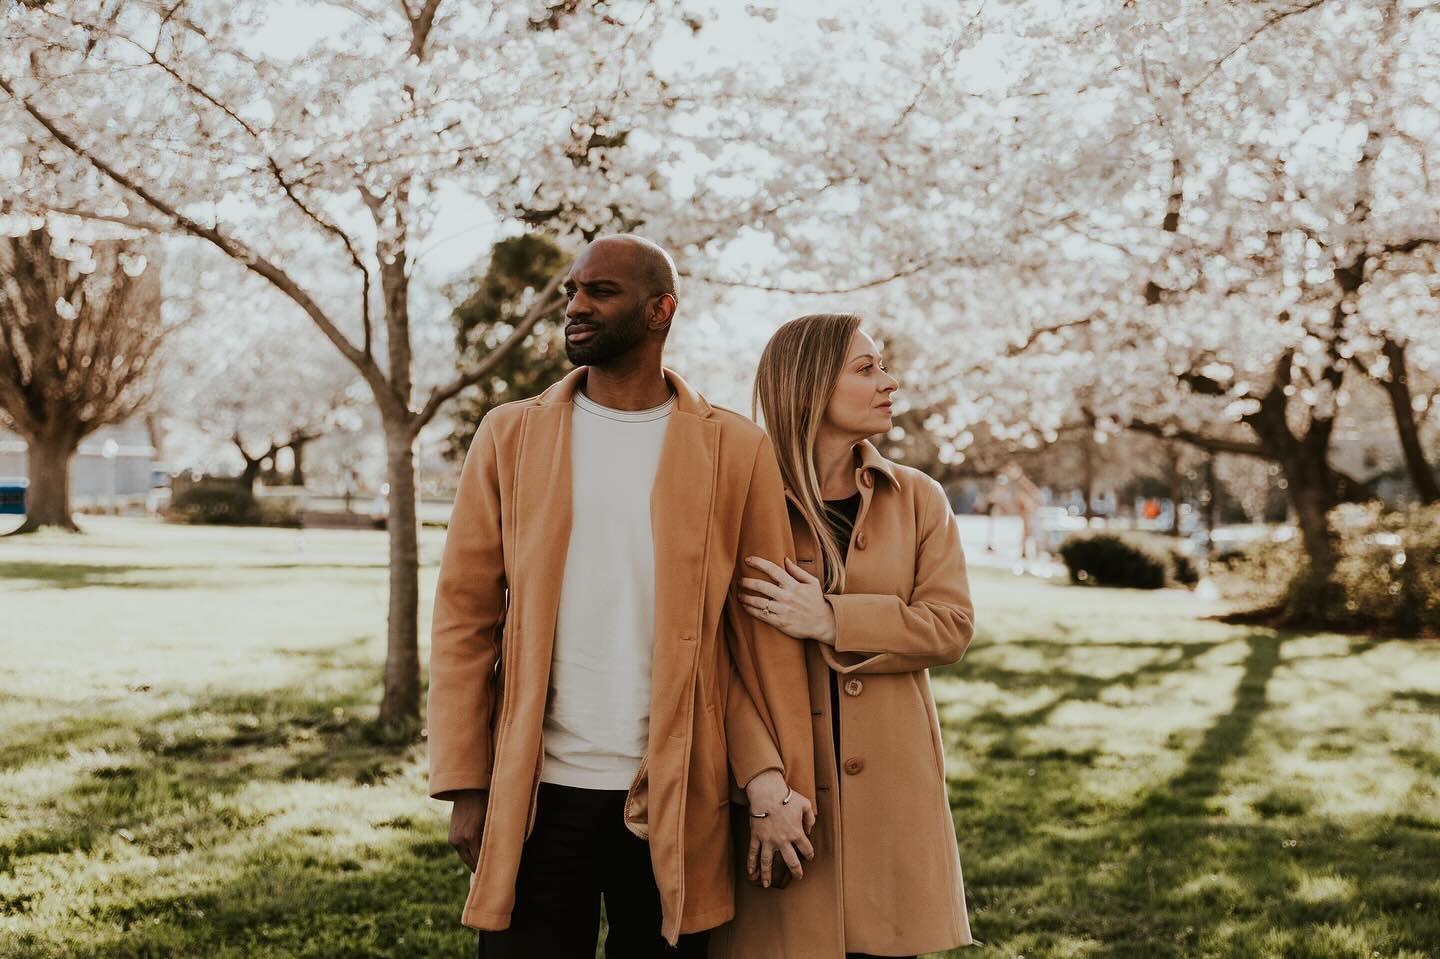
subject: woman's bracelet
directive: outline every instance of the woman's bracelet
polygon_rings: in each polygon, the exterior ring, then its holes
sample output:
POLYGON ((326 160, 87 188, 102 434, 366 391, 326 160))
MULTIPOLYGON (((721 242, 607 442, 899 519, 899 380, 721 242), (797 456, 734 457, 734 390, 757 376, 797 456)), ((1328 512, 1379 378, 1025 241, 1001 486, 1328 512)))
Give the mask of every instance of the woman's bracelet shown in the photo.
MULTIPOLYGON (((789 804, 793 796, 793 788, 787 786, 787 791, 786 795, 781 801, 782 806, 789 804)), ((766 812, 757 813, 752 810, 749 814, 751 818, 760 819, 767 818, 770 814, 766 812)))

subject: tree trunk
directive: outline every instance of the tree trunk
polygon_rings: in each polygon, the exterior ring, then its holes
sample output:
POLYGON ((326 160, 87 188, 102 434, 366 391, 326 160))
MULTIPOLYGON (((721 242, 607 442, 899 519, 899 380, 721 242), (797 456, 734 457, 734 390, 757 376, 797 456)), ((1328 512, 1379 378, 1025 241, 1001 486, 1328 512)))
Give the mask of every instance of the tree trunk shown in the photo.
POLYGON ((414 441, 407 422, 387 422, 385 426, 387 451, 389 562, 390 579, 387 654, 384 670, 383 694, 379 715, 380 726, 398 730, 419 721, 420 705, 418 631, 418 557, 414 441))
POLYGON ((250 459, 246 454, 245 459, 245 466, 238 481, 245 489, 253 494, 257 480, 260 474, 264 459, 250 459))
POLYGON ((1180 534, 1180 522, 1181 504, 1183 497, 1183 482, 1181 468, 1181 453, 1177 443, 1165 443, 1165 449, 1167 472, 1167 485, 1172 507, 1170 526, 1166 533, 1177 538, 1180 534))
POLYGON ((70 466, 80 439, 68 433, 41 434, 27 444, 27 458, 29 485, 26 494, 26 518, 14 534, 29 533, 45 527, 54 527, 73 532, 80 532, 71 514, 70 495, 70 466))
POLYGON ((1215 453, 1212 451, 1207 454, 1205 470, 1205 524, 1207 536, 1207 551, 1214 553, 1214 534, 1217 522, 1218 510, 1218 485, 1215 458, 1215 453))
POLYGON ((1425 456, 1415 418, 1412 393, 1409 387, 1406 346, 1387 337, 1384 341, 1383 352, 1389 363, 1389 377, 1383 384, 1390 402, 1409 477, 1421 502, 1427 506, 1440 501, 1440 485, 1425 456))
POLYGON ((1094 464, 1094 444, 1093 431, 1087 428, 1082 440, 1082 475, 1084 506, 1084 517, 1088 521, 1094 518, 1093 505, 1095 471, 1094 464))
POLYGON ((1334 578, 1338 557, 1337 537, 1329 525, 1328 512, 1339 504, 1332 492, 1313 476, 1287 466, 1285 470, 1290 501, 1295 513, 1307 562, 1306 568, 1291 585, 1285 604, 1287 619, 1298 624, 1309 621, 1328 622, 1335 611, 1335 605, 1343 600, 1343 592, 1334 578))
POLYGON ((293 459, 289 482, 291 486, 304 487, 303 451, 309 440, 298 440, 290 444, 293 459))
POLYGON ((1328 521, 1329 512, 1349 498, 1346 481, 1333 470, 1328 461, 1330 429, 1313 426, 1303 435, 1296 438, 1282 419, 1271 425, 1278 435, 1262 436, 1262 441, 1277 451, 1289 502, 1295 515, 1306 557, 1306 567, 1291 585, 1285 604, 1287 620, 1296 623, 1329 621, 1343 601, 1343 591, 1334 578, 1339 554, 1337 538, 1328 521))

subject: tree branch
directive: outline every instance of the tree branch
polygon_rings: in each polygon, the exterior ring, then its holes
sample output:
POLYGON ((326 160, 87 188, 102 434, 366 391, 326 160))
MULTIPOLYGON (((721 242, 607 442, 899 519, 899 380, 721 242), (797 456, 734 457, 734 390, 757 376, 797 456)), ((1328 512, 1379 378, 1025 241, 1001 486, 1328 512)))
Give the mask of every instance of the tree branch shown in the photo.
POLYGON ((0 89, 19 105, 57 141, 77 157, 89 163, 118 186, 139 198, 185 232, 208 241, 227 255, 268 281, 301 308, 340 352, 376 387, 389 387, 383 373, 368 354, 357 349, 330 319, 310 295, 286 272, 251 249, 245 244, 214 227, 208 227, 183 214, 175 205, 161 198, 84 147, 27 98, 19 95, 8 78, 0 74, 0 89))
POLYGON ((1212 436, 1198 431, 1179 428, 1171 424, 1160 424, 1138 419, 1133 419, 1126 424, 1126 428, 1138 433, 1166 439, 1180 441, 1203 450, 1249 456, 1261 459, 1270 460, 1275 458, 1268 453, 1259 444, 1231 438, 1212 436))
POLYGON ((1252 43, 1264 32, 1279 23, 1291 17, 1307 12, 1324 4, 1328 0, 1309 0, 1288 10, 1272 13, 1243 40, 1223 55, 1198 79, 1182 93, 1182 100, 1186 101, 1204 84, 1233 56, 1252 43))
POLYGON ((548 313, 564 301, 557 293, 567 271, 562 270, 556 273, 537 295, 530 308, 508 337, 488 353, 477 367, 464 373, 445 385, 433 390, 420 412, 413 419, 412 432, 416 434, 433 418, 443 404, 465 389, 488 376, 510 350, 516 347, 527 338, 537 323, 548 313))
MULTIPOLYGON (((322 215, 301 199, 295 189, 296 181, 288 179, 274 156, 267 151, 262 150, 267 168, 287 198, 308 218, 325 232, 338 239, 349 255, 353 264, 362 276, 362 291, 361 310, 363 323, 366 331, 364 353, 370 353, 370 295, 372 280, 369 270, 358 253, 350 237, 339 226, 322 215)), ((243 130, 257 144, 264 143, 261 134, 239 114, 196 83, 183 76, 173 67, 159 58, 154 51, 146 49, 127 36, 120 38, 145 52, 152 63, 191 93, 221 112, 243 130)))
POLYGON ((424 6, 410 18, 412 37, 412 41, 408 51, 409 55, 423 60, 427 42, 434 23, 440 0, 425 0, 424 6))
MULTIPOLYGON (((939 265, 941 261, 932 257, 915 264, 901 268, 891 273, 847 286, 827 288, 788 286, 741 281, 701 274, 682 272, 681 276, 724 287, 753 290, 757 291, 801 295, 827 295, 853 293, 880 287, 897 280, 913 276, 939 265)), ((963 261, 955 260, 948 263, 952 265, 963 261)))
POLYGON ((1010 358, 1018 357, 1026 352, 1045 335, 1058 333, 1066 329, 1087 326, 1096 318, 1092 315, 1080 319, 1062 322, 1048 326, 1033 329, 1024 341, 1007 347, 1005 355, 1010 358))

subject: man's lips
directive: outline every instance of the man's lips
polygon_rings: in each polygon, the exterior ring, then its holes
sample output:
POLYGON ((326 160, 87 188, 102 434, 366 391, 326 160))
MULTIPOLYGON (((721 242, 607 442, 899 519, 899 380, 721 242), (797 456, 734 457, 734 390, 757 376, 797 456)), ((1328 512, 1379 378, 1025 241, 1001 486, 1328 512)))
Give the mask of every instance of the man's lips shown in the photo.
POLYGON ((593 326, 579 325, 575 325, 566 328, 565 335, 568 342, 582 343, 593 337, 597 331, 593 326))

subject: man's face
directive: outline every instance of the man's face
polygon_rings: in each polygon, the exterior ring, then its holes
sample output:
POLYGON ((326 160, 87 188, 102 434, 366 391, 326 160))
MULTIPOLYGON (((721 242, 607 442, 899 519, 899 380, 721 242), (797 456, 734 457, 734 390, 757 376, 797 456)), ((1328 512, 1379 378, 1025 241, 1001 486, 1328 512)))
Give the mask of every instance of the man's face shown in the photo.
POLYGON ((633 350, 643 342, 648 332, 645 311, 651 297, 641 281, 630 251, 619 244, 597 244, 587 248, 574 263, 564 285, 567 299, 565 336, 567 357, 572 364, 602 366, 633 350))

